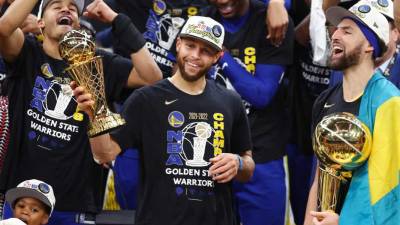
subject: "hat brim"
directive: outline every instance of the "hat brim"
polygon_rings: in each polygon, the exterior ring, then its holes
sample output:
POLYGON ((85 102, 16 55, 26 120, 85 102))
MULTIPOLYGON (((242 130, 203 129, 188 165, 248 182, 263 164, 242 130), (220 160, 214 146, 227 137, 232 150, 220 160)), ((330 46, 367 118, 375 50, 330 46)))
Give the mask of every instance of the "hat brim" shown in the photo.
POLYGON ((359 18, 355 15, 346 9, 342 7, 336 6, 332 6, 334 7, 330 7, 326 12, 326 17, 327 21, 331 23, 332 25, 336 26, 345 18, 351 18, 360 22, 368 27, 368 25, 366 24, 359 18))
MULTIPOLYGON (((50 2, 55 1, 53 0, 42 0, 40 4, 38 15, 38 19, 41 19, 46 8, 50 2)), ((78 15, 82 15, 84 8, 84 4, 85 4, 84 0, 74 0, 75 3, 77 7, 78 11, 78 15)))
POLYGON ((221 48, 215 44, 207 40, 193 35, 187 34, 181 34, 178 36, 185 38, 185 37, 188 38, 192 38, 203 42, 209 45, 211 45, 211 48, 212 46, 215 50, 219 51, 222 51, 222 48, 221 48))
POLYGON ((48 199, 45 195, 40 193, 36 190, 33 190, 29 188, 19 187, 8 190, 6 193, 6 201, 13 207, 14 207, 15 201, 20 198, 27 197, 31 197, 41 201, 42 202, 46 205, 50 207, 51 210, 53 208, 52 205, 48 199))

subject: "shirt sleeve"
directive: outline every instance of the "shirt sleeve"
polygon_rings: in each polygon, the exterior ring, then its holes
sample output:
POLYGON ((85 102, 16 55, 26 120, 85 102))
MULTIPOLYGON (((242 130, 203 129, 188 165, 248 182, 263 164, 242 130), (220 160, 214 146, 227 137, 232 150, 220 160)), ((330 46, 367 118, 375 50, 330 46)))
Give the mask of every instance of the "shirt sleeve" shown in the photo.
POLYGON ((111 137, 119 144, 122 150, 134 147, 140 149, 141 145, 142 136, 141 132, 142 128, 143 130, 142 123, 144 117, 143 113, 143 109, 145 101, 144 96, 140 90, 136 90, 126 101, 121 115, 125 119, 126 123, 122 126, 116 130, 110 133, 111 137))
POLYGON ((128 78, 133 67, 131 60, 118 55, 110 53, 105 51, 99 50, 98 55, 103 57, 103 68, 105 87, 105 92, 108 104, 120 100, 122 89, 126 86, 128 78))
POLYGON ((240 98, 238 97, 239 98, 235 98, 234 105, 236 109, 236 115, 235 113, 234 123, 232 127, 231 144, 232 149, 232 153, 240 154, 248 150, 252 150, 252 144, 251 140, 249 124, 247 116, 245 110, 244 106, 240 98))

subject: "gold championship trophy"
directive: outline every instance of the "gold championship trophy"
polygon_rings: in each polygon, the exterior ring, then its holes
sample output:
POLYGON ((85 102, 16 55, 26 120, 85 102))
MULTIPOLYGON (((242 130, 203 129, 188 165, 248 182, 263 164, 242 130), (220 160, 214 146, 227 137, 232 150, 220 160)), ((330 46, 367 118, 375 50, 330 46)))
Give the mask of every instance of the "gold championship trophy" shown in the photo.
POLYGON ((319 160, 318 195, 318 211, 330 211, 338 213, 339 209, 337 209, 338 201, 344 193, 341 190, 342 184, 346 183, 352 175, 352 171, 361 166, 368 158, 371 151, 372 139, 371 134, 367 126, 360 121, 357 117, 349 113, 342 112, 340 113, 334 113, 324 117, 316 127, 313 137, 313 148, 319 160))
POLYGON ((107 132, 121 125, 125 124, 125 120, 118 114, 111 112, 107 105, 105 94, 102 56, 95 56, 95 47, 94 38, 90 31, 83 29, 78 30, 72 30, 63 35, 59 43, 59 49, 61 57, 71 65, 66 70, 70 75, 78 84, 84 86, 86 89, 92 96, 95 102, 93 107, 94 115, 94 121, 89 124, 88 133, 88 137, 93 137, 107 132))

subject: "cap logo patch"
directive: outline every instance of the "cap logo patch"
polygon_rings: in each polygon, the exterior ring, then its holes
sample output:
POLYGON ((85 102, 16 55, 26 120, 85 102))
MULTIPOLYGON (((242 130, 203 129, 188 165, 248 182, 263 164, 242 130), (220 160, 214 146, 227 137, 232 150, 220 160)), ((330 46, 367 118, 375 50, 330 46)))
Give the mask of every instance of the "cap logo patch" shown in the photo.
POLYGON ((379 5, 385 8, 389 6, 389 4, 387 0, 379 0, 377 1, 379 5))
POLYGON ((217 43, 221 42, 220 41, 216 35, 214 33, 214 29, 208 26, 203 22, 205 21, 202 21, 197 24, 191 24, 188 26, 187 33, 190 34, 195 34, 199 35, 203 38, 205 37, 210 39, 214 42, 217 43))
POLYGON ((358 7, 358 11, 365 14, 370 12, 371 11, 371 7, 368 5, 362 5, 358 7))
POLYGON ((220 37, 222 34, 222 28, 218 25, 214 25, 212 29, 213 34, 217 37, 220 37))
POLYGON ((48 185, 44 183, 40 183, 38 186, 39 191, 40 191, 45 194, 49 193, 50 191, 50 189, 48 185))

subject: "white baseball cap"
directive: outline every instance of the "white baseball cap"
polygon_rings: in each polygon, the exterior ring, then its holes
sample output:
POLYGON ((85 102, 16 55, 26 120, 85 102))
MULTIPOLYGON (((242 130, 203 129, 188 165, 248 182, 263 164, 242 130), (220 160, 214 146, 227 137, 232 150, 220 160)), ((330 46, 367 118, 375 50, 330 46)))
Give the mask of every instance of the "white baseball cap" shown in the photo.
POLYGON ((326 17, 329 22, 336 26, 345 18, 350 18, 358 21, 362 23, 372 30, 377 37, 386 45, 388 44, 389 40, 389 25, 387 20, 378 10, 373 7, 368 3, 364 1, 360 1, 354 5, 348 10, 344 8, 338 6, 334 6, 329 8, 326 13, 326 17))
POLYGON ((379 11, 382 14, 388 18, 392 20, 394 20, 394 11, 393 4, 392 0, 361 0, 361 2, 365 2, 369 4, 379 11))
MULTIPOLYGON (((41 0, 41 1, 38 13, 37 15, 38 19, 41 19, 43 15, 44 10, 49 3, 54 0, 41 0)), ((84 0, 73 0, 75 3, 78 9, 78 14, 81 15, 83 11, 84 7, 84 0)))
POLYGON ((17 199, 25 197, 31 197, 39 200, 51 208, 50 215, 51 215, 55 205, 55 198, 54 194, 53 189, 50 185, 42 181, 34 179, 30 180, 27 180, 22 182, 15 188, 11 189, 6 192, 6 200, 13 208, 15 204, 17 199))
POLYGON ((186 22, 180 33, 180 37, 190 37, 207 42, 208 43, 221 52, 222 49, 225 33, 223 26, 219 23, 211 18, 207 17, 199 16, 191 16, 186 22))

